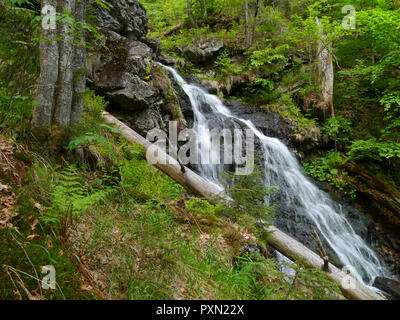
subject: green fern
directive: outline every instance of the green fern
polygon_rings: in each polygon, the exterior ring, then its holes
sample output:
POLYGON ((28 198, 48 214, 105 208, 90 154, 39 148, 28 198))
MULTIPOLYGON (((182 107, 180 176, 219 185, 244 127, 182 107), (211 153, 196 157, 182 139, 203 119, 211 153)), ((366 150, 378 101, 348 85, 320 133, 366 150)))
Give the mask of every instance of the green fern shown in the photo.
POLYGON ((106 182, 111 178, 106 176, 96 184, 89 185, 85 183, 84 179, 78 175, 76 167, 72 166, 69 166, 57 174, 57 183, 52 190, 51 195, 53 199, 52 204, 48 209, 42 219, 44 223, 60 224, 61 219, 71 214, 72 216, 82 214, 89 208, 105 199, 115 190, 115 186, 106 185, 106 182))

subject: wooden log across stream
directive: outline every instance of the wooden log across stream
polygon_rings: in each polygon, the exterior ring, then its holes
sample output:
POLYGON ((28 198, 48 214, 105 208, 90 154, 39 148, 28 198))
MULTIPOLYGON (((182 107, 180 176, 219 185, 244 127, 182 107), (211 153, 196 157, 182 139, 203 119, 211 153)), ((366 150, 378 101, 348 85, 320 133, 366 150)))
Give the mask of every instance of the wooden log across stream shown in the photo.
MULTIPOLYGON (((157 159, 162 161, 155 163, 155 157, 150 153, 146 155, 149 162, 183 186, 190 192, 197 196, 200 196, 209 199, 214 199, 220 195, 220 189, 188 168, 182 170, 182 166, 178 162, 163 151, 158 149, 157 159)), ((306 267, 311 267, 322 268, 324 262, 319 255, 315 253, 296 240, 272 225, 268 230, 273 232, 268 239, 268 243, 277 250, 290 259, 294 260, 298 259, 302 261, 306 267)), ((347 280, 349 275, 330 263, 327 275, 330 280, 338 284, 344 296, 349 299, 362 300, 382 300, 384 298, 353 278, 350 285, 347 280)), ((140 135, 106 111, 102 113, 104 121, 109 124, 116 124, 126 140, 143 146, 147 150, 153 144, 140 135)))

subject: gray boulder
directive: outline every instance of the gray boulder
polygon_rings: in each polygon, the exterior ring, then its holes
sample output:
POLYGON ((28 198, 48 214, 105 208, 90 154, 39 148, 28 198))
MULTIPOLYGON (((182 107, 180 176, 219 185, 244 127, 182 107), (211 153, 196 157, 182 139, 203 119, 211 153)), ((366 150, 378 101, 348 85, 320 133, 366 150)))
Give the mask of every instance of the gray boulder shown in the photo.
POLYGON ((106 96, 107 96, 121 107, 126 110, 136 110, 150 108, 156 105, 157 101, 159 97, 158 91, 152 86, 141 80, 138 76, 129 74, 122 89, 106 92, 106 96))
POLYGON ((113 31, 131 40, 140 40, 145 39, 148 32, 148 17, 145 9, 142 4, 135 0, 108 0, 108 2, 111 6, 110 10, 107 9, 95 3, 91 4, 93 11, 97 18, 100 27, 106 29, 113 31))
POLYGON ((201 39, 193 44, 191 44, 182 50, 187 57, 192 63, 200 65, 209 63, 213 62, 218 55, 225 46, 223 40, 218 38, 213 38, 209 39, 201 39))

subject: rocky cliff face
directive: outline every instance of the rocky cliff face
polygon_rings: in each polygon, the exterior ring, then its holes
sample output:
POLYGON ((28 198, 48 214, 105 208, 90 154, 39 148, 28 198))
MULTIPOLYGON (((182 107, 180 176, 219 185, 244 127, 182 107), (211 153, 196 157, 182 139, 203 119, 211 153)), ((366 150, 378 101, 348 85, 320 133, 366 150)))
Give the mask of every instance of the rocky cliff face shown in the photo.
POLYGON ((144 135, 154 127, 163 128, 168 120, 178 120, 185 124, 181 114, 178 98, 174 92, 172 83, 161 67, 154 62, 159 59, 160 43, 157 39, 150 39, 146 37, 148 30, 148 17, 143 6, 137 0, 113 0, 108 2, 113 6, 109 11, 96 4, 92 4, 93 11, 96 15, 100 31, 104 38, 100 41, 95 41, 95 52, 89 55, 87 64, 89 86, 99 93, 105 96, 110 102, 110 109, 123 120, 144 135))

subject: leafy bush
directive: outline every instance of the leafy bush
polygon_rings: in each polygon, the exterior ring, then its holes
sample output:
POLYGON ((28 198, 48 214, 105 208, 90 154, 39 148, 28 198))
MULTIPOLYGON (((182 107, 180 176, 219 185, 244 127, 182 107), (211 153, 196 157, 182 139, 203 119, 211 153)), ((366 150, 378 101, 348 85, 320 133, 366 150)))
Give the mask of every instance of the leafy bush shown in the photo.
POLYGON ((352 159, 363 159, 361 158, 371 159, 379 161, 382 161, 383 159, 400 158, 400 142, 379 142, 376 138, 372 138, 367 140, 357 140, 353 141, 349 149, 348 154, 352 159))
POLYGON ((13 4, 0 3, 0 129, 11 131, 18 135, 24 135, 28 126, 32 114, 34 103, 31 93, 39 71, 38 54, 38 45, 37 38, 39 22, 33 11, 27 9, 15 8, 13 4))
POLYGON ((317 160, 311 160, 303 164, 304 169, 306 174, 322 182, 326 182, 333 186, 337 189, 349 195, 354 198, 357 191, 349 185, 348 173, 343 169, 341 169, 347 160, 339 153, 334 151, 330 151, 323 157, 317 160))
POLYGON ((327 119, 321 129, 321 132, 327 134, 327 136, 335 142, 335 150, 337 147, 337 142, 344 143, 349 141, 348 135, 349 131, 350 133, 352 121, 348 120, 342 116, 335 116, 337 117, 332 117, 327 119))
POLYGON ((250 70, 257 70, 261 68, 268 74, 272 74, 277 75, 283 68, 284 63, 288 60, 285 53, 288 49, 288 45, 284 45, 280 46, 274 48, 269 45, 264 48, 265 49, 259 50, 255 50, 249 53, 248 54, 248 63, 250 70), (274 64, 273 68, 270 67, 274 64))
POLYGON ((104 99, 104 97, 97 95, 94 91, 87 88, 85 93, 84 110, 85 115, 86 115, 90 118, 96 120, 101 120, 102 118, 102 113, 106 108, 108 106, 109 102, 104 99))

